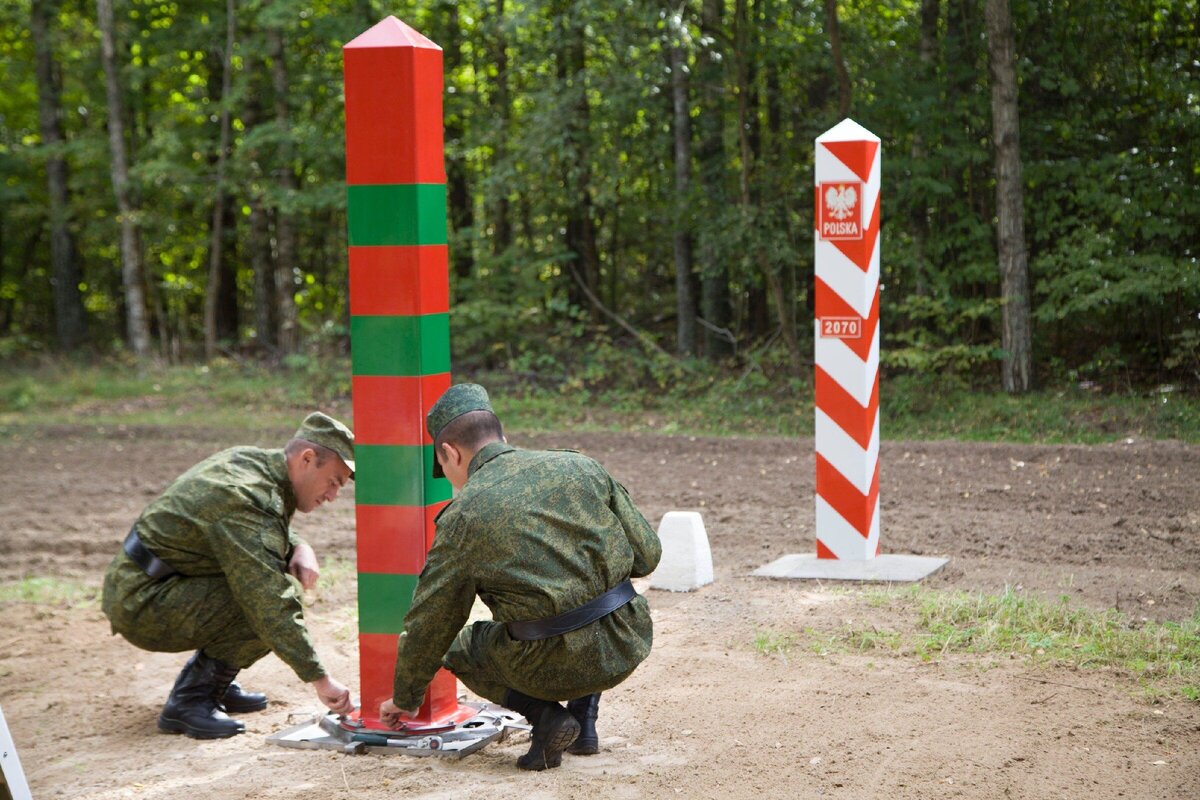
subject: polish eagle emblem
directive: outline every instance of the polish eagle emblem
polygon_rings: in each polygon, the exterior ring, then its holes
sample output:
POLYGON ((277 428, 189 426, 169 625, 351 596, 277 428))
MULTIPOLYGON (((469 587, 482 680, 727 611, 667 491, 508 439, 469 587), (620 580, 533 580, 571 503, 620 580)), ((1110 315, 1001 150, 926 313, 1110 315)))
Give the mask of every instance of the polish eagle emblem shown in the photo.
POLYGON ((828 212, 834 219, 844 220, 851 216, 858 200, 856 189, 852 186, 831 186, 826 190, 825 199, 828 212))

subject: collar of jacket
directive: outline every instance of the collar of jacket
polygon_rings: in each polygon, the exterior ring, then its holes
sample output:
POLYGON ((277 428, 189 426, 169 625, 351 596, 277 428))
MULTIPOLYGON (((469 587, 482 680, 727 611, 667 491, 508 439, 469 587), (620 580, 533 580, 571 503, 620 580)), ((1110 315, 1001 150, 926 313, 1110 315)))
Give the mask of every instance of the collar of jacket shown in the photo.
POLYGON ((271 477, 274 478, 283 501, 285 517, 289 520, 293 517, 297 504, 293 486, 288 473, 286 455, 283 448, 272 452, 268 462, 270 466, 271 477))
POLYGON ((468 479, 485 464, 497 457, 505 453, 511 452, 516 450, 516 448, 503 441, 496 441, 486 445, 475 454, 468 467, 468 479))

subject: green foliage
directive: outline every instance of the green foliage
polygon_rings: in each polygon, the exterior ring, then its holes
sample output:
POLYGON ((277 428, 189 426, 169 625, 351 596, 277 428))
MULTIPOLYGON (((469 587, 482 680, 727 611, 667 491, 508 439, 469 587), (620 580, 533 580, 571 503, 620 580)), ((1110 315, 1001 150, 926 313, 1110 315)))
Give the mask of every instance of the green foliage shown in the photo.
MULTIPOLYGON (((762 354, 780 326, 779 309, 767 301, 768 278, 779 280, 797 328, 801 358, 810 345, 813 138, 839 120, 824 8, 816 3, 722 3, 719 19, 705 19, 701 0, 670 7, 634 0, 509 4, 501 17, 492 2, 461 3, 401 3, 388 9, 444 47, 447 170, 463 191, 452 190, 453 334, 459 370, 510 371, 518 384, 571 393, 696 391, 733 369, 743 389, 768 378, 770 396, 794 392, 794 367, 763 368, 762 354), (674 233, 681 224, 691 238, 695 282, 718 282, 730 295, 728 326, 738 349, 734 364, 669 363, 648 342, 675 353, 674 233), (686 52, 693 133, 690 190, 675 188, 669 46, 674 41, 686 52), (588 299, 571 276, 582 264, 585 221, 597 260, 588 299), (612 314, 642 333, 633 337, 612 314)), ((229 202, 224 254, 236 280, 225 357, 286 355, 272 349, 277 318, 257 319, 256 259, 274 268, 284 219, 297 231, 295 268, 281 294, 292 297, 305 343, 286 363, 320 384, 324 358, 345 355, 348 317, 341 45, 377 21, 378 5, 278 0, 239 2, 231 92, 221 95, 225 8, 192 1, 117 0, 115 6, 134 195, 138 201, 150 317, 160 358, 192 362, 201 351, 221 109, 232 114, 233 140, 224 176, 229 202), (279 65, 288 72, 285 91, 273 81, 279 65), (275 34, 283 43, 283 61, 272 57, 275 34)), ((1153 5, 1130 2, 1020 0, 1012 4, 1020 78, 1020 123, 1037 373, 1048 387, 1082 379, 1125 390, 1165 383, 1190 391, 1200 383, 1200 282, 1194 231, 1200 228, 1200 118, 1194 89, 1197 0, 1153 5)), ((839 2, 844 58, 853 83, 851 116, 883 138, 882 360, 892 376, 964 379, 971 388, 992 389, 1002 357, 987 52, 979 3, 941 4, 932 40, 922 42, 921 3, 839 2)), ((52 16, 51 47, 60 86, 65 145, 50 149, 41 140, 28 0, 0 7, 0 11, 0 358, 37 354, 54 346, 45 164, 60 152, 69 164, 70 228, 79 254, 92 348, 105 355, 120 351, 125 334, 120 252, 95 19, 87 7, 63 3, 52 16)), ((335 381, 315 393, 330 399, 346 389, 335 381)))

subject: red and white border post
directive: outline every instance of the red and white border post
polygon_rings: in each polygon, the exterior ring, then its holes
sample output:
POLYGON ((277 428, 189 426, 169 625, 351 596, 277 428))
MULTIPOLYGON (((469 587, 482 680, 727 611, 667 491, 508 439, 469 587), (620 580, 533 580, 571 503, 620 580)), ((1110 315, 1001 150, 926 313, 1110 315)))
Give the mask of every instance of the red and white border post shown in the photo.
POLYGON ((771 577, 838 578, 865 580, 916 580, 943 566, 945 559, 881 555, 879 507, 880 449, 879 400, 879 349, 881 149, 879 138, 848 118, 816 139, 814 200, 815 330, 815 490, 816 554, 785 556, 754 573, 771 577))
POLYGON ((879 555, 879 298, 880 140, 849 118, 816 139, 815 170, 815 360, 816 546, 818 558, 863 561, 879 555))

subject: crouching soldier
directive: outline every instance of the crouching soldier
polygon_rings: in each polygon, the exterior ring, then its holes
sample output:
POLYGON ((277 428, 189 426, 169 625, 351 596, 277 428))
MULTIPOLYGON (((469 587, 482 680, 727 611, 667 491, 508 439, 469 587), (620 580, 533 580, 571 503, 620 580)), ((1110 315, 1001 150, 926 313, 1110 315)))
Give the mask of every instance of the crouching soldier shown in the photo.
POLYGON ((335 712, 348 713, 354 709, 348 689, 330 676, 318 657, 304 621, 301 592, 318 581, 318 563, 313 549, 289 530, 294 511, 308 512, 334 499, 354 474, 353 433, 339 422, 319 412, 310 414, 283 449, 236 447, 213 455, 185 472, 142 512, 105 574, 102 607, 114 630, 138 648, 159 652, 195 651, 182 669, 158 718, 158 729, 201 739, 226 738, 245 731, 245 725, 227 715, 265 709, 266 695, 244 691, 234 679, 239 671, 273 651, 304 681, 312 684, 321 702, 335 712))
POLYGON ((416 711, 437 668, 444 665, 477 694, 521 713, 533 725, 530 750, 516 761, 520 769, 541 770, 560 766, 562 753, 589 754, 599 752, 595 726, 601 692, 622 683, 651 651, 652 627, 647 601, 633 590, 629 578, 650 574, 661 558, 660 540, 623 489, 596 461, 571 451, 524 451, 507 444, 483 386, 462 384, 451 387, 427 414, 427 427, 435 447, 434 477, 448 477, 458 496, 437 518, 435 540, 421 574, 399 643, 393 698, 381 704, 380 718, 394 726, 416 711), (491 609, 494 619, 464 627, 476 595, 491 609))

